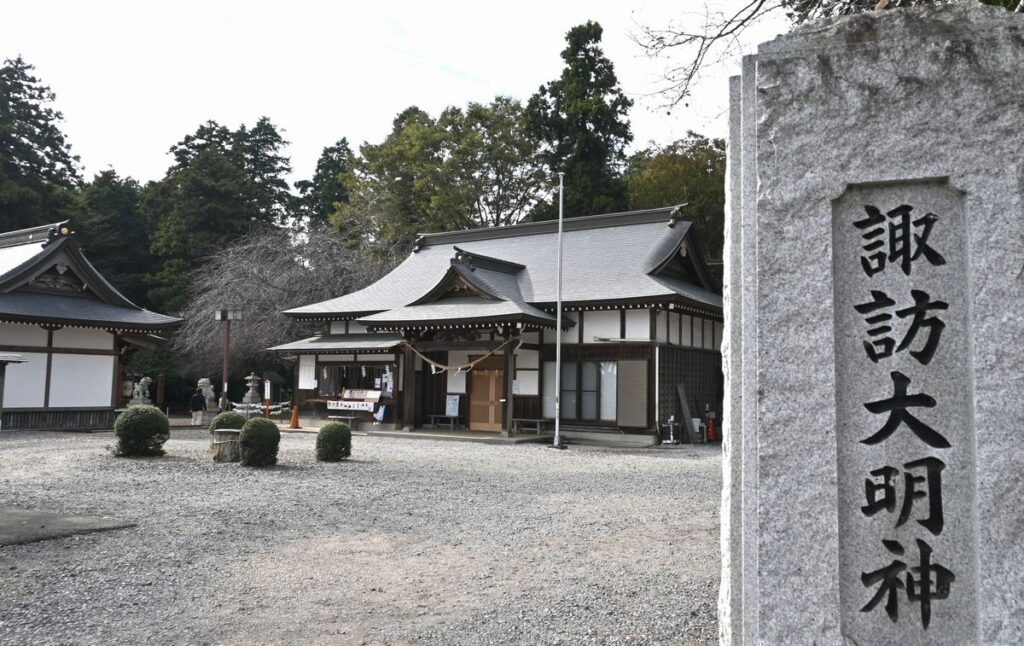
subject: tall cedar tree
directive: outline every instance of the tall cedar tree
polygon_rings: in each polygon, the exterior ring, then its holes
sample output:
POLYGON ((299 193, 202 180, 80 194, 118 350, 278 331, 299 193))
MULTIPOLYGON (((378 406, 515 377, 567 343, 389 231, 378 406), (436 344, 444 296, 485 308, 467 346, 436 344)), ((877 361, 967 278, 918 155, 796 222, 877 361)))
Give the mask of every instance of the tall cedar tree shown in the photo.
MULTIPOLYGON (((603 30, 598 23, 590 21, 570 30, 566 36, 567 46, 560 55, 566 64, 560 78, 540 87, 527 106, 533 136, 543 143, 542 158, 552 173, 565 172, 565 217, 606 213, 626 209, 628 202, 626 187, 620 175, 625 156, 625 148, 633 139, 627 116, 633 102, 624 95, 618 83, 612 62, 605 57, 600 46, 603 30)), ((533 214, 533 219, 551 219, 558 216, 558 199, 556 194, 550 201, 540 204, 533 214)))
POLYGON ((33 74, 34 67, 19 57, 5 60, 0 69, 0 230, 7 231, 40 225, 69 217, 73 212, 73 191, 82 183, 77 158, 71 154, 70 147, 58 125, 64 116, 52 107, 55 94, 33 74))
POLYGON ((169 150, 175 160, 164 179, 147 186, 143 199, 143 208, 151 230, 152 250, 162 261, 162 266, 153 279, 154 286, 148 294, 152 304, 161 311, 178 312, 185 307, 187 278, 199 263, 236 239, 250 232, 290 222, 293 215, 293 204, 284 177, 290 170, 289 159, 280 153, 286 144, 270 121, 263 117, 251 130, 243 125, 235 132, 210 120, 169 150))
POLYGON ((150 250, 149 230, 141 212, 142 187, 133 179, 120 177, 111 169, 97 174, 92 181, 87 183, 78 194, 77 214, 72 223, 89 259, 106 278, 131 300, 141 306, 150 307, 147 294, 148 276, 156 270, 156 260, 150 250))
POLYGON ((324 148, 316 166, 312 180, 302 180, 295 183, 295 188, 299 191, 298 210, 304 227, 315 227, 327 225, 338 204, 347 204, 349 200, 349 188, 346 180, 354 165, 354 155, 346 138, 343 138, 333 145, 324 148))

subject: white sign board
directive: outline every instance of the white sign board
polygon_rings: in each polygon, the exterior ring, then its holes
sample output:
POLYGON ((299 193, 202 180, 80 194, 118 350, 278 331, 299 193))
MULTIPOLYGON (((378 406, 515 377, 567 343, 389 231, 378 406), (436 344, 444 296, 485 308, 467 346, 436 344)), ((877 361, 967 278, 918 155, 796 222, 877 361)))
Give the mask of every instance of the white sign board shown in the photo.
POLYGON ((374 402, 348 401, 327 401, 327 410, 365 411, 373 413, 374 408, 374 402))
POLYGON ((460 395, 447 395, 445 413, 446 416, 455 417, 459 417, 460 399, 460 395))
POLYGON ((264 382, 264 400, 270 401, 272 397, 271 391, 272 387, 271 381, 268 378, 264 382))

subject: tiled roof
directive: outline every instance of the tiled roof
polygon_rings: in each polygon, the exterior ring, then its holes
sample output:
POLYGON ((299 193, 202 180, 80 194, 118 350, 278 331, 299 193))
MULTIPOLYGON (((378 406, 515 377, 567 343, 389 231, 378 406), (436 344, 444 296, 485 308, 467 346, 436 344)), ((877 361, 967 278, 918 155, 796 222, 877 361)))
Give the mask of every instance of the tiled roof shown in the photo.
MULTIPOLYGON (((302 318, 357 318, 388 310, 396 310, 418 301, 436 287, 452 266, 452 261, 460 251, 523 266, 522 270, 514 274, 499 272, 487 273, 478 268, 474 273, 494 291, 509 294, 513 291, 519 295, 498 296, 533 306, 550 306, 556 299, 557 222, 544 222, 421 236, 417 250, 393 271, 367 288, 330 300, 288 310, 287 314, 302 318)), ((701 286, 650 274, 682 245, 690 224, 676 219, 678 212, 672 208, 569 219, 564 221, 563 250, 563 303, 652 299, 682 299, 714 309, 721 308, 721 296, 701 286)))
POLYGON ((45 320, 64 323, 69 326, 110 327, 117 329, 136 329, 141 330, 160 329, 177 324, 181 320, 139 308, 135 309, 109 304, 94 298, 88 297, 26 292, 0 293, 0 321, 32 321, 45 320))
POLYGON ((69 326, 107 327, 113 329, 146 331, 170 328, 180 323, 180 319, 149 311, 135 305, 109 283, 83 255, 67 221, 0 234, 0 321, 53 322, 69 326), (80 281, 81 289, 48 289, 33 282, 38 276, 58 266, 61 275, 68 271, 80 281))

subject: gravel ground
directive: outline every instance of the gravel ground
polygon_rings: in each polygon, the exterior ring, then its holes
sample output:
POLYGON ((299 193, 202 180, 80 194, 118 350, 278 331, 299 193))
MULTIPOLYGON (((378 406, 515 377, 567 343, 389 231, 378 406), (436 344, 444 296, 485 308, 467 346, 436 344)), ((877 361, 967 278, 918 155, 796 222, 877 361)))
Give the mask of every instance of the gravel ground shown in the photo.
POLYGON ((720 455, 717 447, 631 450, 575 446, 560 452, 537 445, 506 446, 355 436, 352 461, 324 465, 313 461, 314 435, 290 434, 283 436, 279 466, 262 470, 211 462, 207 455, 209 436, 205 431, 173 431, 164 459, 114 459, 106 451, 113 434, 0 433, 0 503, 60 513, 111 516, 139 523, 135 528, 0 548, 0 644, 245 644, 711 644, 717 642, 716 603, 719 571, 718 522, 720 455))

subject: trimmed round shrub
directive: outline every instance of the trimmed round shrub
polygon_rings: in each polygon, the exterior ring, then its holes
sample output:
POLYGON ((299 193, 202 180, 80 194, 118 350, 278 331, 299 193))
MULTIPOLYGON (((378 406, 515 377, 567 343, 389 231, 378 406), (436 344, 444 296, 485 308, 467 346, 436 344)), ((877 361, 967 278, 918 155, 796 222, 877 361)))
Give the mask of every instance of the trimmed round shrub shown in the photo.
POLYGON ((169 437, 169 423, 167 418, 157 407, 146 405, 138 405, 129 407, 118 416, 114 424, 114 429, 117 440, 115 455, 128 457, 143 456, 159 456, 164 454, 163 445, 169 437))
POLYGON ((318 432, 316 443, 316 460, 324 462, 337 462, 349 457, 351 453, 351 431, 348 424, 333 422, 325 425, 318 432))
POLYGON ((250 419, 243 425, 239 436, 240 462, 242 466, 268 466, 276 464, 280 438, 280 432, 276 424, 269 419, 257 417, 250 419))
POLYGON ((221 429, 241 429, 246 422, 246 418, 242 415, 233 411, 226 411, 215 416, 211 422, 209 428, 211 434, 214 430, 221 429))

